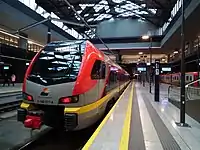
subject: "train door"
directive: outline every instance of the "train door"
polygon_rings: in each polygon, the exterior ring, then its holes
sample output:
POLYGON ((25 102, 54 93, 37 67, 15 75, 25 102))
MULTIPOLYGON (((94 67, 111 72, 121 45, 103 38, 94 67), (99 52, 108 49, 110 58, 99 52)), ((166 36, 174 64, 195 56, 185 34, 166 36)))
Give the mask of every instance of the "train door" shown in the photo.
POLYGON ((100 99, 102 97, 105 84, 105 80, 106 66, 104 62, 100 60, 96 60, 93 66, 92 73, 91 72, 92 76, 92 80, 93 79, 97 80, 97 85, 95 90, 94 88, 96 95, 97 99, 100 99))

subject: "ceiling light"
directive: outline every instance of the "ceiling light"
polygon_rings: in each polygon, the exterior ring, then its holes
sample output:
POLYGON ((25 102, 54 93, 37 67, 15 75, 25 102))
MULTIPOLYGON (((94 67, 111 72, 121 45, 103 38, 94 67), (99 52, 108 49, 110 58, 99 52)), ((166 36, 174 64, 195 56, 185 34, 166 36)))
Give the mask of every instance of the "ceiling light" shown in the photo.
POLYGON ((29 40, 28 41, 29 44, 33 44, 35 43, 29 40))
POLYGON ((178 54, 178 51, 174 51, 174 54, 178 54))
POLYGON ((143 34, 142 39, 146 40, 150 38, 149 37, 148 35, 144 35, 143 34))
POLYGON ((165 58, 162 58, 162 61, 165 61, 165 58))
POLYGON ((144 53, 142 52, 137 53, 140 55, 141 55, 144 53))

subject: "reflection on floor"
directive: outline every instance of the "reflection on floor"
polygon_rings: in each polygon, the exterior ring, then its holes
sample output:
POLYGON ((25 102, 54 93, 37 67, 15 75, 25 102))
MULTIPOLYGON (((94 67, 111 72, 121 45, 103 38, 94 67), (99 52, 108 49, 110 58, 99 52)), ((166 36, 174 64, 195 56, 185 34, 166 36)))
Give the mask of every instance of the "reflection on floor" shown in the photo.
MULTIPOLYGON (((149 101, 154 109, 155 109, 160 118, 167 128, 170 133, 173 137, 180 147, 181 149, 186 150, 191 150, 189 149, 195 150, 199 150, 200 144, 200 124, 195 120, 186 114, 186 123, 188 123, 191 127, 192 128, 178 127, 175 123, 180 121, 180 110, 175 106, 172 103, 168 102, 168 87, 169 86, 160 84, 160 102, 154 102, 154 93, 153 91, 151 95, 148 91, 149 91, 149 86, 143 87, 142 86, 138 84, 138 88, 144 100, 149 101)), ((193 108, 197 110, 198 107, 193 108)), ((151 90, 154 91, 154 90, 155 89, 151 90)))

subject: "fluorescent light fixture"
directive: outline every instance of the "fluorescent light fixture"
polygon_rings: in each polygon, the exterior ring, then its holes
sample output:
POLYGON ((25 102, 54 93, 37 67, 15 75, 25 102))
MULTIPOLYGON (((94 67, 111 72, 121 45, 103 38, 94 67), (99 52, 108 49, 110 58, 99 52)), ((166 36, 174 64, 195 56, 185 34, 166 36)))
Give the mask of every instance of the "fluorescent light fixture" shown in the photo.
POLYGON ((144 53, 142 52, 137 53, 140 55, 141 55, 144 53))
POLYGON ((145 40, 149 39, 149 36, 148 35, 144 35, 143 34, 142 39, 145 40))
POLYGON ((165 61, 165 58, 162 58, 162 61, 165 61))
POLYGON ((28 41, 29 44, 33 44, 35 43, 29 40, 28 41))
POLYGON ((150 66, 150 63, 147 63, 147 66, 150 66))
POLYGON ((26 66, 30 65, 28 64, 30 63, 26 63, 26 66))
POLYGON ((174 51, 174 54, 178 54, 178 51, 174 51))
POLYGON ((0 34, 1 33, 14 37, 19 39, 19 37, 14 35, 10 34, 7 32, 0 30, 0 34))

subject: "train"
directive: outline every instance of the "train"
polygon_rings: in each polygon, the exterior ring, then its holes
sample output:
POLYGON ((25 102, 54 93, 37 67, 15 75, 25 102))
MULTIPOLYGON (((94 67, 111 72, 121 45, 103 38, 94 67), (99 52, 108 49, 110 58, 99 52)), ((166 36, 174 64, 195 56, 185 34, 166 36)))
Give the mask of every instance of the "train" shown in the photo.
MULTIPOLYGON (((180 85, 181 77, 181 73, 179 72, 180 73, 165 74, 163 74, 160 76, 161 82, 169 84, 177 85, 178 86, 180 85)), ((187 84, 197 80, 198 78, 199 80, 200 75, 199 77, 198 72, 186 72, 185 75, 185 83, 187 84)), ((197 87, 199 86, 199 82, 196 82, 192 83, 192 86, 197 87)))
POLYGON ((88 40, 79 40, 75 41, 62 41, 52 42, 48 44, 34 56, 27 69, 24 79, 22 90, 23 96, 23 100, 17 112, 18 121, 22 122, 26 128, 36 129, 40 129, 43 124, 54 128, 59 128, 68 131, 80 130, 89 127, 99 120, 105 113, 107 113, 116 101, 119 96, 128 85, 130 81, 130 75, 120 66, 110 59, 110 57, 99 50, 88 40))

